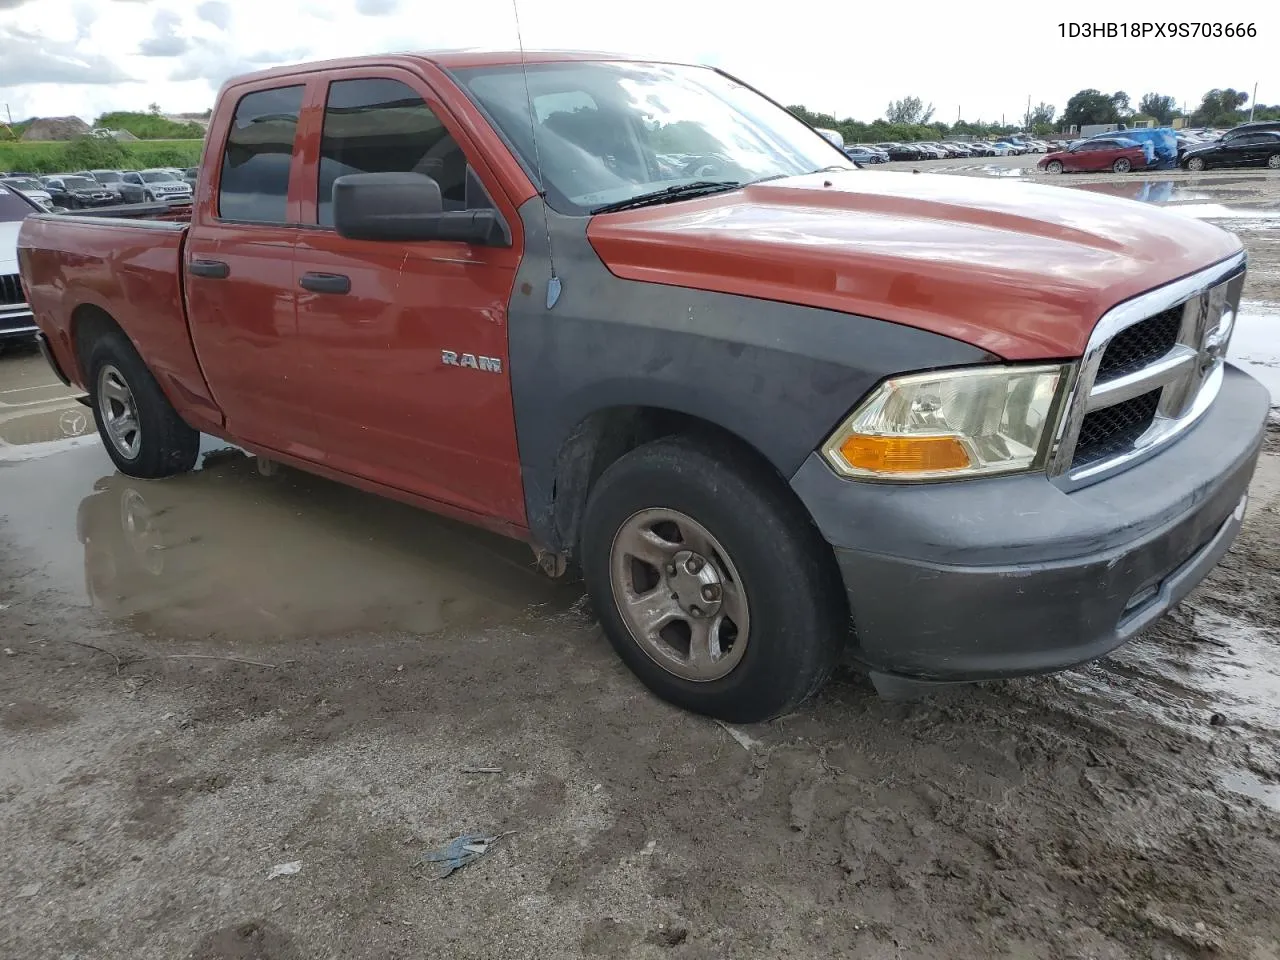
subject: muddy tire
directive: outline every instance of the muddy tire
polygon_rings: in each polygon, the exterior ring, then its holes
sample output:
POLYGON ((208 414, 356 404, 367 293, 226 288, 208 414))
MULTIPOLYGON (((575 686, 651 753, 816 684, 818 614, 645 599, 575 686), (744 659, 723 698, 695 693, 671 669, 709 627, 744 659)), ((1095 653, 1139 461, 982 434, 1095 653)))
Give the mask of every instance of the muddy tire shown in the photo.
POLYGON ((179 417, 127 337, 119 330, 102 334, 91 346, 87 360, 91 402, 98 431, 110 457, 120 471, 130 477, 152 479, 170 476, 191 470, 198 456, 200 435, 179 417))
POLYGON ((1051 174, 1061 174, 1063 171, 1063 164, 1057 160, 1052 160, 1046 166, 1047 172, 1051 174))
POLYGON ((1199 172, 1207 169, 1207 165, 1204 159, 1199 157, 1192 157, 1187 160, 1185 165, 1188 170, 1195 172, 1199 172))
POLYGON ((592 488, 584 515, 580 557, 589 595, 606 634, 621 658, 653 693, 683 708, 731 722, 758 722, 783 714, 816 692, 832 672, 848 635, 848 614, 843 588, 830 548, 786 488, 754 459, 730 447, 672 437, 639 447, 612 464, 592 488))
POLYGON ((1122 157, 1115 160, 1112 165, 1113 172, 1118 173, 1127 173, 1131 171, 1132 167, 1130 160, 1122 157))

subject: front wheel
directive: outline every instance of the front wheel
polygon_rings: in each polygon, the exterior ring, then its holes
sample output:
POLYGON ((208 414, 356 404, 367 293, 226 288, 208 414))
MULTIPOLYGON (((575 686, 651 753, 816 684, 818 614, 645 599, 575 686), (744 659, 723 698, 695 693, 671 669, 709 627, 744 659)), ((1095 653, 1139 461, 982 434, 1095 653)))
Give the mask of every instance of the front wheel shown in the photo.
POLYGON ((1267 159, 1267 167, 1271 169, 1280 169, 1280 153, 1270 155, 1267 159))
POLYGON ((814 693, 831 674, 849 632, 845 593, 830 550, 801 506, 753 459, 731 448, 685 439, 664 439, 635 449, 610 466, 592 489, 583 520, 581 560, 588 591, 607 637, 625 663, 655 694, 686 709, 733 722, 759 722, 785 713, 814 693))
POLYGON ((1115 160, 1112 165, 1113 172, 1118 173, 1126 173, 1130 172, 1132 166, 1130 160, 1122 157, 1115 160))
POLYGON ((1047 171, 1052 174, 1059 174, 1063 172, 1063 164, 1057 160, 1049 162, 1046 166, 1047 171))
POLYGON ((1186 161, 1186 168, 1191 171, 1196 172, 1200 172, 1206 170, 1206 163, 1204 159, 1199 157, 1192 157, 1186 161))
POLYGON ((195 464, 199 450, 199 434, 181 419, 126 336, 120 332, 110 332, 99 338, 89 351, 88 365, 91 402, 98 431, 110 457, 121 472, 134 478, 155 479, 189 471, 195 464))

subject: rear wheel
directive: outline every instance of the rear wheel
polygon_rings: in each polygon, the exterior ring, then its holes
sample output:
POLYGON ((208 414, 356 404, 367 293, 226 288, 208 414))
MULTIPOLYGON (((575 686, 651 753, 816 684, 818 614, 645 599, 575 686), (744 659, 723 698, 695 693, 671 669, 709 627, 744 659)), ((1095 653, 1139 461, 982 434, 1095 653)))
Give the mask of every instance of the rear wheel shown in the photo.
POLYGON ((140 357, 122 332, 112 330, 95 341, 89 351, 87 366, 90 379, 90 395, 97 428, 110 457, 121 472, 131 477, 153 479, 189 471, 195 464, 199 449, 199 434, 179 417, 140 357))
POLYGON ((1126 173, 1131 171, 1131 163, 1129 159, 1121 157, 1115 160, 1112 165, 1113 172, 1118 173, 1126 173))
POLYGON ((655 694, 684 708, 734 722, 757 722, 785 713, 817 690, 833 669, 849 631, 845 595, 829 548, 798 503, 754 461, 732 449, 668 438, 635 449, 610 466, 591 490, 583 522, 581 559, 588 590, 607 637, 623 660, 655 694))
POLYGON ((1186 168, 1191 171, 1198 172, 1205 170, 1207 165, 1204 159, 1200 157, 1191 157, 1186 162, 1186 168))
POLYGON ((1280 153, 1270 155, 1267 159, 1267 167, 1271 169, 1280 169, 1280 153))

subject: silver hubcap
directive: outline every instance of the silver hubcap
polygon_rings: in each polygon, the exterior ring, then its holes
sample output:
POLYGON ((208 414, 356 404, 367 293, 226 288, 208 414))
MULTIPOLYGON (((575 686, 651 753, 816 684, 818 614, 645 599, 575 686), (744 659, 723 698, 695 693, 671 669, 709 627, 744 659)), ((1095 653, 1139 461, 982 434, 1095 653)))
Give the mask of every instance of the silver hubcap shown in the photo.
POLYGON ((1120 172, 1127 172, 1131 166, 1128 161, 1123 159, 1116 162, 1116 170, 1120 172))
POLYGON ((1062 166, 1060 162, 1055 161, 1050 164, 1048 169, 1052 173, 1058 173, 1062 171, 1062 166))
POLYGON ((141 435, 135 400, 132 393, 120 371, 112 365, 108 364, 101 369, 98 380, 97 399, 99 410, 108 439, 122 457, 131 461, 138 456, 141 444, 141 435))
POLYGON ((1280 169, 1280 154, 1273 155, 1268 158, 1268 168, 1280 169))
POLYGON ((1202 170, 1204 167, 1204 161, 1198 158, 1193 158, 1188 165, 1191 170, 1202 170))
POLYGON ((724 678, 741 662, 749 639, 749 609, 742 581, 731 559, 717 539, 701 524, 678 511, 658 508, 637 512, 619 528, 611 548, 611 580, 615 602, 633 638, 645 653, 668 672, 684 679, 703 682, 724 678))

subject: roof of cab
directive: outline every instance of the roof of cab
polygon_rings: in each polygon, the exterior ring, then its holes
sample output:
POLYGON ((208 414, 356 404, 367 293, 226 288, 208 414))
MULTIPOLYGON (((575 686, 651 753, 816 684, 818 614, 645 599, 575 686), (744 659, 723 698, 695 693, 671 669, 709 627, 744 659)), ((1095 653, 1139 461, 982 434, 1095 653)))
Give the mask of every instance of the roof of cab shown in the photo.
POLYGON ((494 50, 470 49, 432 50, 361 56, 280 66, 235 77, 228 81, 229 86, 257 80, 377 64, 394 64, 409 61, 426 61, 446 70, 491 66, 509 66, 558 62, 597 61, 668 62, 663 59, 648 59, 626 54, 594 51, 569 50, 494 50))

